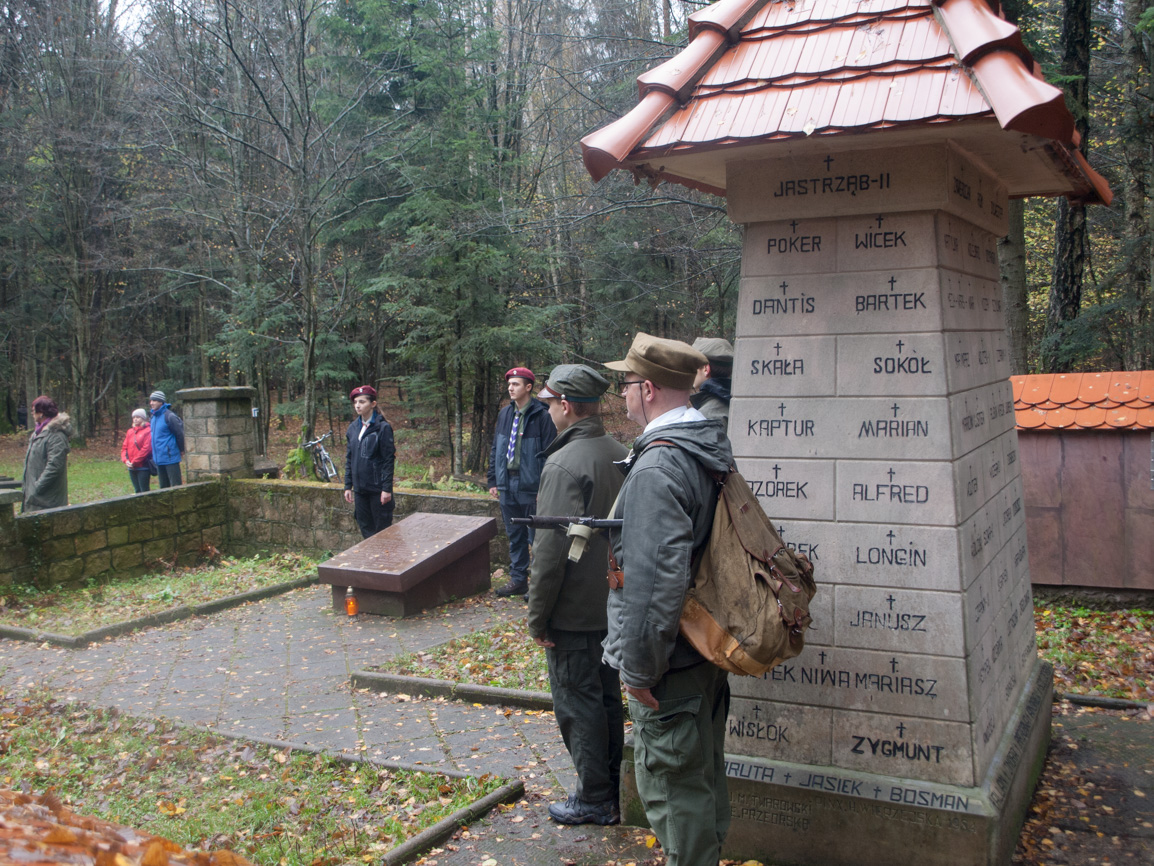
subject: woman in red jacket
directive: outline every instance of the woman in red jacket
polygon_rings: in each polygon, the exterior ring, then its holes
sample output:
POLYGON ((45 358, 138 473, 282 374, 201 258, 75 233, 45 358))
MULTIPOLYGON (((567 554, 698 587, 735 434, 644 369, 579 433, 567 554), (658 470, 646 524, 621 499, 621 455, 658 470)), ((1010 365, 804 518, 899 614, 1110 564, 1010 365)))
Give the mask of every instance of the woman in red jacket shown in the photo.
POLYGON ((122 460, 128 469, 135 493, 148 492, 150 488, 152 444, 150 427, 146 410, 138 408, 132 414, 132 427, 127 431, 122 449, 122 460))

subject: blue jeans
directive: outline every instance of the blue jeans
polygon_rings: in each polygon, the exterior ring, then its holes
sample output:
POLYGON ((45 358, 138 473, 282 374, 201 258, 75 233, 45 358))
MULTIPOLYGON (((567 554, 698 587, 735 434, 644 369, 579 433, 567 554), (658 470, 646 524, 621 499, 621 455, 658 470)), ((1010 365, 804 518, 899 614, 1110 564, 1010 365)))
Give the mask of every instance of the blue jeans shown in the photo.
POLYGON ((527 584, 530 565, 529 548, 534 538, 534 530, 528 526, 511 524, 511 518, 518 517, 524 518, 533 516, 536 511, 536 496, 523 497, 519 490, 519 475, 511 473, 508 477, 508 490, 500 492, 500 507, 510 547, 510 583, 521 587, 527 584))
POLYGON ((151 470, 146 466, 141 468, 130 468, 128 469, 135 493, 139 493, 148 492, 150 488, 151 470))

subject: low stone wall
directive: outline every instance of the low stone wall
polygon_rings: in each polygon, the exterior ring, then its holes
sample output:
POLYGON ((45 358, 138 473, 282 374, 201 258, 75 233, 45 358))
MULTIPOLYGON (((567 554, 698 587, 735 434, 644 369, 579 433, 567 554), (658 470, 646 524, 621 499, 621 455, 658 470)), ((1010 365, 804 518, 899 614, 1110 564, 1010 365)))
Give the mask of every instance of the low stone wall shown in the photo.
MULTIPOLYGON (((318 555, 340 552, 362 540, 353 515, 353 505, 344 502, 342 486, 286 480, 232 479, 228 481, 228 549, 233 555, 244 556, 263 551, 292 550, 318 555)), ((508 563, 508 548, 498 503, 489 497, 477 494, 451 494, 395 491, 395 521, 417 511, 495 517, 498 524, 498 535, 490 544, 492 562, 508 563)))
POLYGON ((226 511, 223 485, 217 481, 165 489, 83 505, 69 506, 14 516, 13 507, 20 500, 0 503, 0 584, 29 583, 44 587, 56 585, 78 585, 87 579, 138 574, 157 569, 159 562, 188 564, 198 560, 207 546, 220 549, 226 546, 226 511))

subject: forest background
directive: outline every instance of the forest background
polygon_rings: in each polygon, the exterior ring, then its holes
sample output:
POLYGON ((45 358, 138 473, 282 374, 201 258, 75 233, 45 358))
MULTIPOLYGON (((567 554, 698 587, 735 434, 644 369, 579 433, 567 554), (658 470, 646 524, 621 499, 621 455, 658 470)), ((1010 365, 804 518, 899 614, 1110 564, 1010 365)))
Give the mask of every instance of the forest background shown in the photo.
MULTIPOLYGON (((21 408, 48 392, 73 416, 81 439, 103 427, 121 430, 152 389, 244 384, 256 388, 261 451, 278 417, 291 416, 310 430, 344 424, 349 387, 366 382, 395 385, 411 423, 434 425, 455 473, 483 472, 507 367, 620 358, 636 330, 677 338, 733 334, 742 239, 720 199, 669 185, 652 189, 620 171, 594 186, 580 162, 578 139, 636 104, 636 76, 675 54, 687 39, 687 16, 704 3, 656 0, 139 0, 0 0, 0 433, 15 429, 21 408)), ((1151 45, 1154 5, 1143 0, 1017 0, 1004 6, 1050 80, 1065 89, 1089 160, 1117 192, 1110 208, 1034 199, 1012 203, 1010 236, 999 243, 1015 372, 1147 369, 1152 359, 1149 178, 1152 158, 1151 45)))

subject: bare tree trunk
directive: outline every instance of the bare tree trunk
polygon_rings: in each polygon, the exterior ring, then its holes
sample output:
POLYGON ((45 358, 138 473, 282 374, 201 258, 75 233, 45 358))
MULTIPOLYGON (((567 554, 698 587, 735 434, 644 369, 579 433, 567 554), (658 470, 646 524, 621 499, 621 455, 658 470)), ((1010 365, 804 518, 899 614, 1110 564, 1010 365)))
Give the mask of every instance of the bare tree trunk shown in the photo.
POLYGON ((1025 199, 1011 199, 1008 210, 1009 234, 999 240, 997 245, 1001 276, 1001 285, 1007 337, 1010 347, 1011 373, 1015 375, 1028 374, 1028 326, 1029 314, 1026 269, 1025 222, 1025 199))
MULTIPOLYGON (((1060 347, 1066 325, 1079 317, 1088 247, 1088 236, 1084 205, 1061 199, 1059 203, 1055 231, 1055 249, 1042 364, 1044 372, 1067 372, 1075 362, 1060 347)), ((1062 72, 1066 85, 1067 99, 1081 137, 1080 148, 1084 155, 1088 148, 1088 111, 1090 49, 1092 34, 1092 0, 1066 0, 1061 37, 1062 45, 1062 72)))

